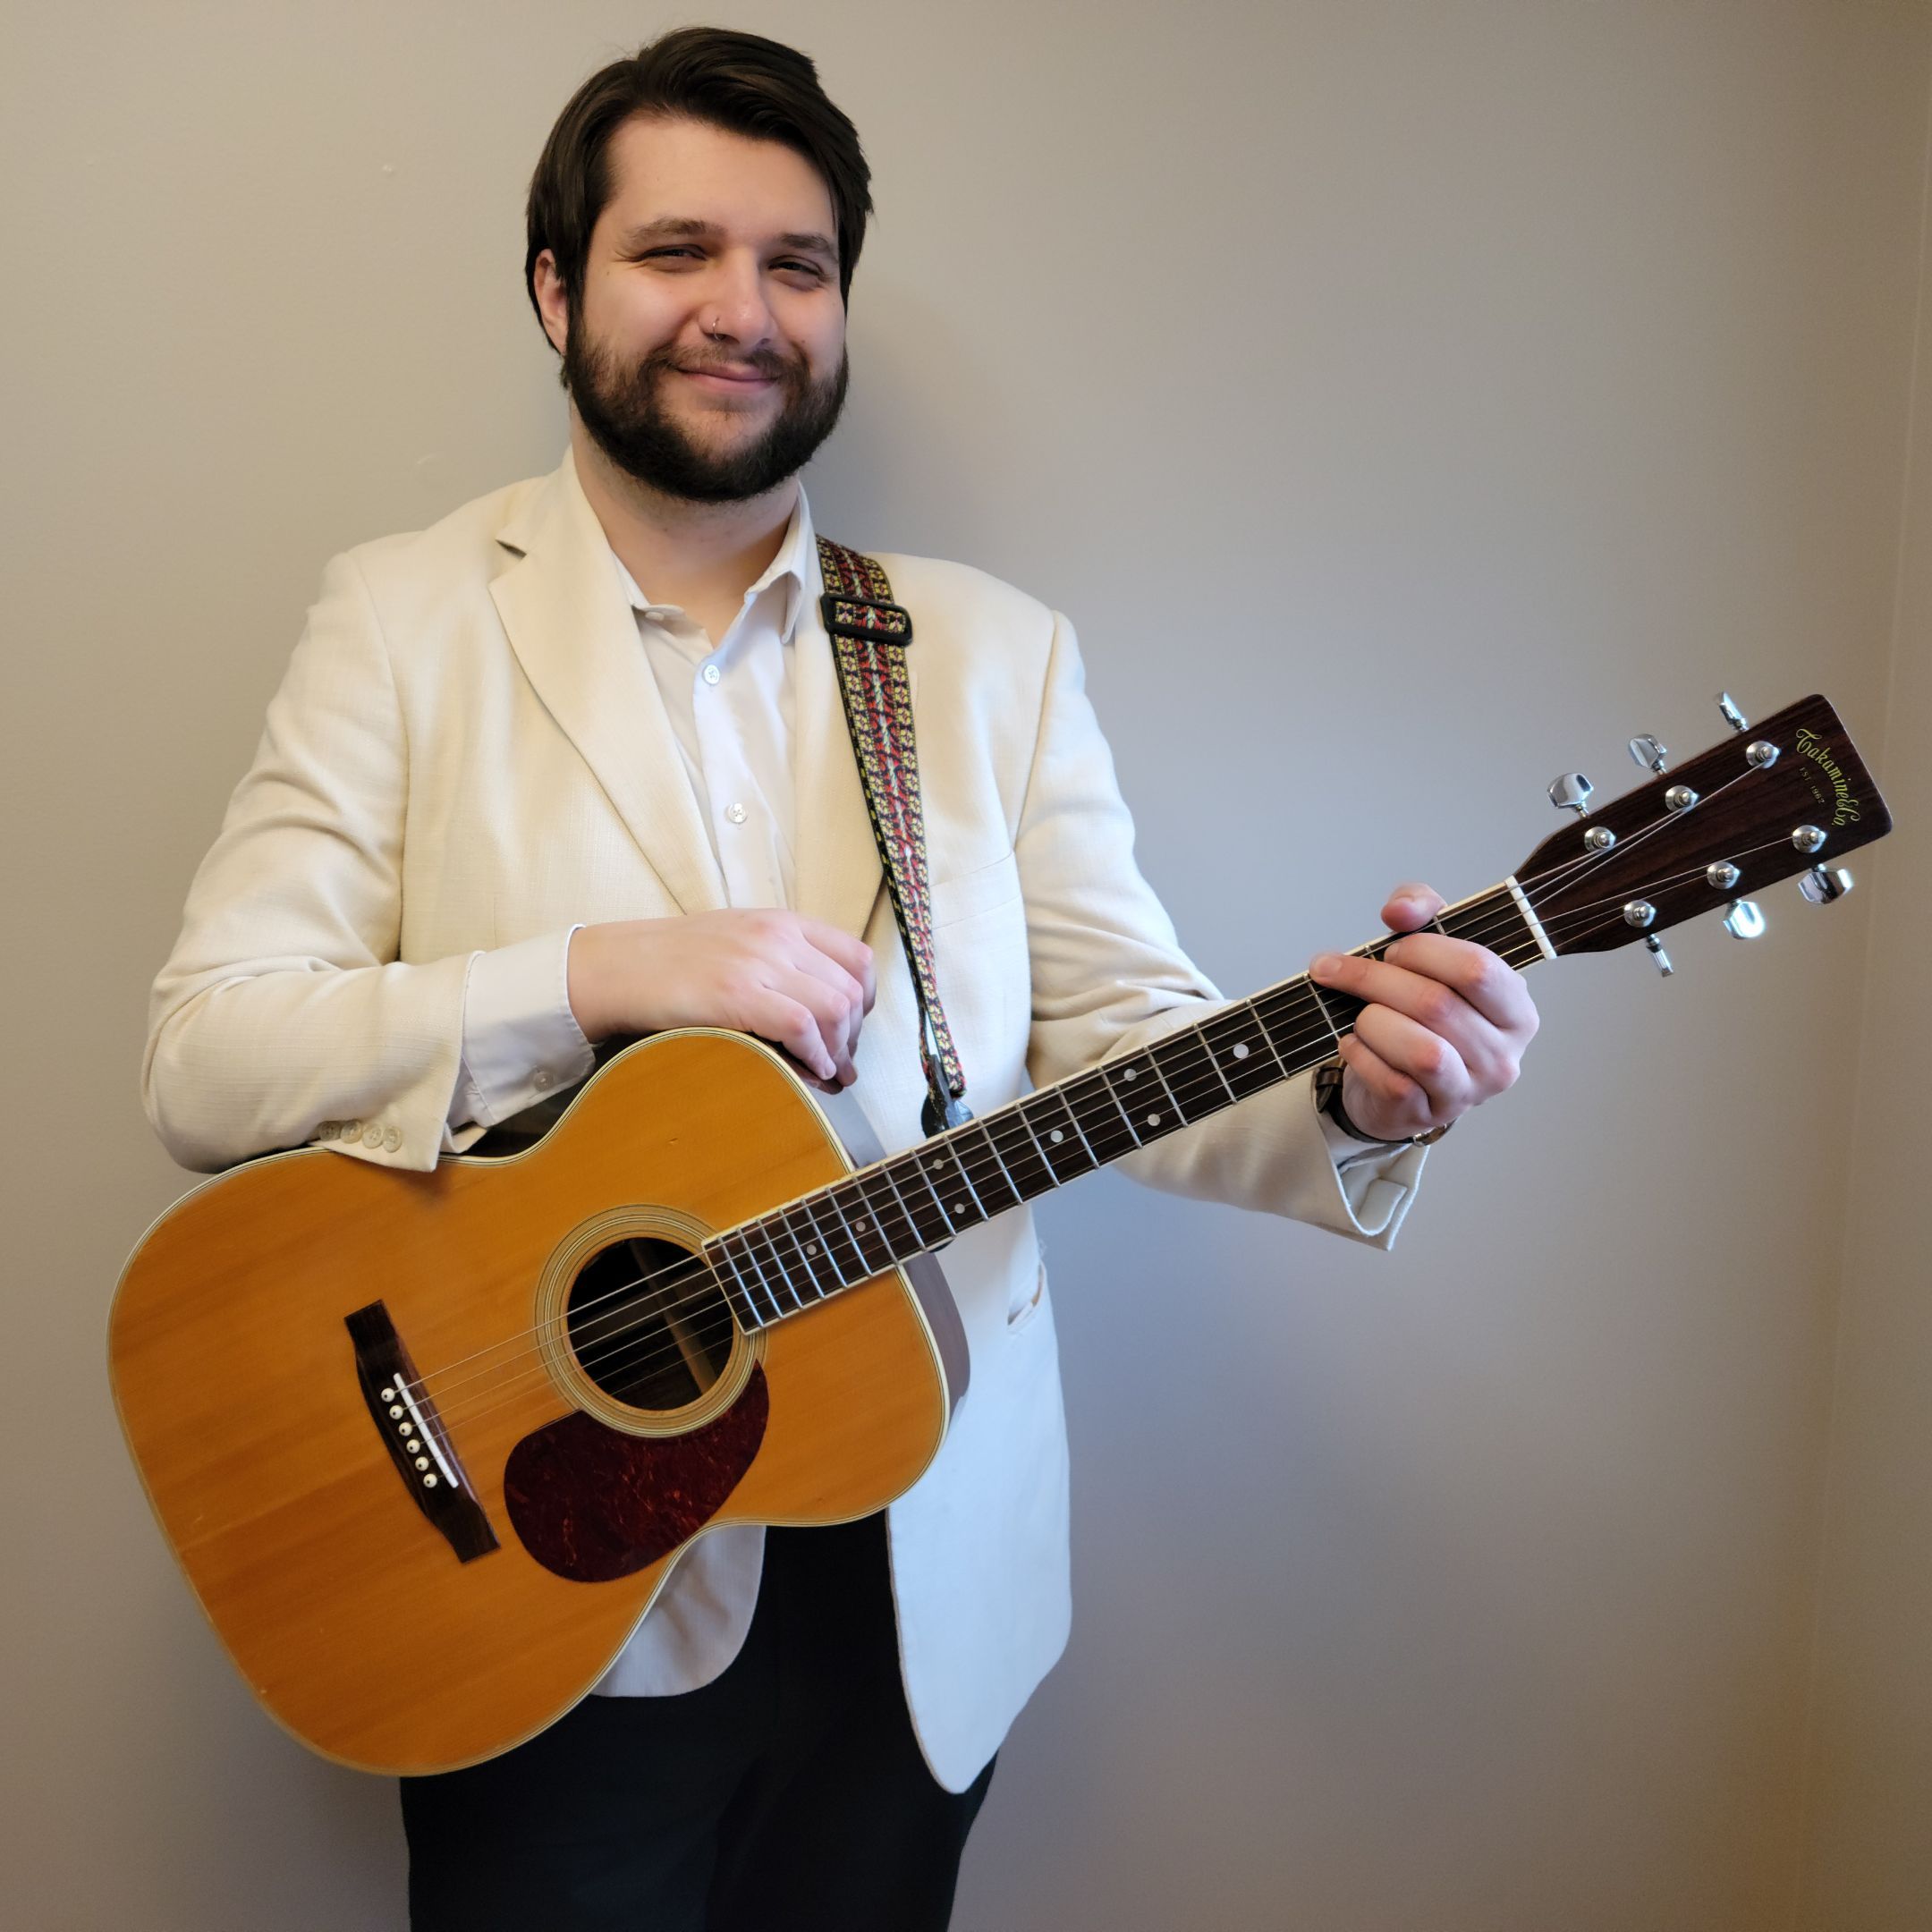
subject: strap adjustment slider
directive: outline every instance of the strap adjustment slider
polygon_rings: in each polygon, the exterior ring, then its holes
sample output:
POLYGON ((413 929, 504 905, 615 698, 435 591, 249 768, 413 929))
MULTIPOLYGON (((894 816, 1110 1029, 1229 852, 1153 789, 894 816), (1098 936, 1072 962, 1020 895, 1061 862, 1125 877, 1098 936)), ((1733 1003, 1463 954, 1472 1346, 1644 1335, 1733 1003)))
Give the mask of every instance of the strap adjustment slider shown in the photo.
POLYGON ((826 630, 830 636, 876 641, 897 647, 908 646, 913 640, 912 622, 909 612, 902 606, 887 600, 860 597, 850 594, 828 590, 821 597, 821 612, 826 630))

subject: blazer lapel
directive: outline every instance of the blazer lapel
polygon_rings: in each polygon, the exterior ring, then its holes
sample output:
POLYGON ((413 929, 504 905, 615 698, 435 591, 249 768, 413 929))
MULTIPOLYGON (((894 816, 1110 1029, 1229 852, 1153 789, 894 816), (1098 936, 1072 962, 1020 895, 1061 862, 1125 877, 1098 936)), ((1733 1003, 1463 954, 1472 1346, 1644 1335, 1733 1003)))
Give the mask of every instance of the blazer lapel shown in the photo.
POLYGON ((793 633, 795 803, 794 844, 796 910, 856 936, 864 935, 883 883, 883 875, 840 694, 831 642, 824 628, 818 601, 821 585, 814 551, 806 567, 806 589, 793 633))
POLYGON ((523 501, 496 538, 521 559, 492 580, 491 593, 513 650, 541 701, 572 741, 674 901, 687 913, 720 909, 727 903, 724 883, 664 705, 611 562, 608 544, 567 454, 561 467, 523 501))

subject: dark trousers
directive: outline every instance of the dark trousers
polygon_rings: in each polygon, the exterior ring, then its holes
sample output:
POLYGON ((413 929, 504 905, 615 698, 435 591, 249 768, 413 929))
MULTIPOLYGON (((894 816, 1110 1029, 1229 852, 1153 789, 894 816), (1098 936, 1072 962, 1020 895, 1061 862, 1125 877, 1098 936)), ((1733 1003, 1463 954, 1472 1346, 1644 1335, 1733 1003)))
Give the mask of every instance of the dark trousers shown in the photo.
POLYGON ((950 1917, 960 1858, 993 1773, 990 1763, 964 1794, 946 1792, 927 1770, 910 1724, 901 1682, 882 1515, 835 1529, 768 1532, 765 1573, 751 1627, 741 1652, 714 1682, 680 1697, 589 1698, 538 1738, 477 1767, 402 1781, 412 1932, 942 1932, 950 1917))

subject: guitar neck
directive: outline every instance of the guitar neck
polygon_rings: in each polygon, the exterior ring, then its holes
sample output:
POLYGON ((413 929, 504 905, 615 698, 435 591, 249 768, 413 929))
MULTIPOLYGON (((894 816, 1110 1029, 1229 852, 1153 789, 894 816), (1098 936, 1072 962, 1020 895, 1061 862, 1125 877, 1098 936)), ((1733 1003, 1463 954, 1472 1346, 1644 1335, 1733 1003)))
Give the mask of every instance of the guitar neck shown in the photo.
MULTIPOLYGON (((708 1240, 703 1254, 743 1327, 763 1328, 953 1239, 956 1234, 1308 1071, 1332 1056, 1365 1003, 1312 982, 1304 973, 1165 1035, 1148 1046, 1055 1082, 708 1240)), ((1439 932, 1485 945, 1520 970, 1555 953, 1514 877, 1443 911, 1433 923, 1439 932)), ((1377 958, 1401 936, 1390 934, 1355 950, 1377 958)))

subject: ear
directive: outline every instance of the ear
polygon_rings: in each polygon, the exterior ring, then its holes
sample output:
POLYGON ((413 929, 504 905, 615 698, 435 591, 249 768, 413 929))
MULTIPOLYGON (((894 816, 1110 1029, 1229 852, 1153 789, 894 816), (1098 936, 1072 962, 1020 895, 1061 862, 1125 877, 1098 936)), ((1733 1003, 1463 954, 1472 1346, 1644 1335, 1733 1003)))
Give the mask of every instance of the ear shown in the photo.
POLYGON ((568 306, 564 287, 552 250, 545 249, 533 265, 532 280, 542 325, 552 346, 561 357, 564 353, 568 333, 568 306))

